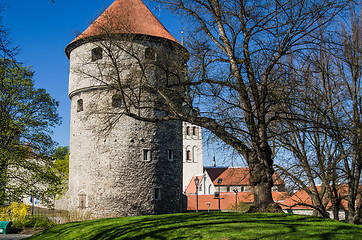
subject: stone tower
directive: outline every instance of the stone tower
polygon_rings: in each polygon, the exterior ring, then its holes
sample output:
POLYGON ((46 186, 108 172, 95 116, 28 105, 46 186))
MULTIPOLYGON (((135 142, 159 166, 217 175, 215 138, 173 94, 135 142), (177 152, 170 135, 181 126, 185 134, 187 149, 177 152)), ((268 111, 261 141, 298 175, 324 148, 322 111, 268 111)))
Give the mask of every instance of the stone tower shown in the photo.
MULTIPOLYGON (((66 47, 65 52, 70 61, 69 94, 71 101, 70 153, 69 168, 69 209, 84 209, 99 217, 172 213, 182 211, 182 123, 177 121, 157 123, 139 121, 122 114, 123 101, 112 87, 116 78, 123 85, 137 86, 140 80, 134 72, 140 72, 140 62, 159 62, 166 55, 170 60, 169 68, 183 68, 187 61, 188 55, 185 49, 163 26, 141 0, 117 0, 90 25, 88 29, 66 47), (117 120, 108 125, 107 115, 110 111, 117 112, 117 120), (118 56, 117 69, 109 67, 113 62, 109 55, 110 50, 114 51, 112 56, 118 56), (111 75, 118 71, 119 75, 111 75)), ((157 68, 150 68, 146 72, 148 80, 159 84, 158 79, 160 75, 157 68)), ((141 110, 148 116, 157 115, 156 110, 141 110)))

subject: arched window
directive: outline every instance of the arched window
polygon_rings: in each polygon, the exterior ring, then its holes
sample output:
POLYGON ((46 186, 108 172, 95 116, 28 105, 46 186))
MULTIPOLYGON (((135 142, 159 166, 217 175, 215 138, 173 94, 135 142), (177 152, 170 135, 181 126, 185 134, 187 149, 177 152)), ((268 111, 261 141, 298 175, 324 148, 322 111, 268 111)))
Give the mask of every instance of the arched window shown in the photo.
POLYGON ((112 107, 117 108, 117 107, 121 107, 122 105, 122 98, 120 94, 116 94, 112 96, 112 107))
POLYGON ((193 135, 196 136, 197 134, 197 128, 195 127, 193 127, 193 135))
POLYGON ((77 102, 77 112, 79 112, 83 111, 83 100, 82 99, 78 99, 77 102))
POLYGON ((78 195, 79 199, 79 208, 81 209, 85 209, 86 207, 86 196, 87 196, 84 192, 80 192, 78 195))
POLYGON ((189 135, 191 134, 191 131, 189 126, 187 126, 186 129, 186 134, 189 135))
POLYGON ((190 150, 186 150, 186 159, 187 161, 191 161, 191 151, 190 150))
POLYGON ((102 48, 98 47, 94 48, 92 50, 92 61, 95 61, 99 59, 102 59, 102 48))

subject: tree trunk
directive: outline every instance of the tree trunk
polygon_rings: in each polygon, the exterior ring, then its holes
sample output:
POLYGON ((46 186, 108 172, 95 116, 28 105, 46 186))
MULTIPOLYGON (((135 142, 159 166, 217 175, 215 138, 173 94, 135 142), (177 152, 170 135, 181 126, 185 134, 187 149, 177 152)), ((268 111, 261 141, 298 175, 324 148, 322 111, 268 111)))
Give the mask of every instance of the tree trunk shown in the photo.
POLYGON ((274 173, 272 166, 273 161, 272 161, 270 148, 268 146, 266 151, 259 151, 259 154, 255 152, 251 152, 249 155, 248 162, 250 173, 250 185, 253 189, 254 199, 254 203, 248 212, 283 212, 280 206, 274 202, 271 191, 273 184, 273 179, 272 177, 274 173))

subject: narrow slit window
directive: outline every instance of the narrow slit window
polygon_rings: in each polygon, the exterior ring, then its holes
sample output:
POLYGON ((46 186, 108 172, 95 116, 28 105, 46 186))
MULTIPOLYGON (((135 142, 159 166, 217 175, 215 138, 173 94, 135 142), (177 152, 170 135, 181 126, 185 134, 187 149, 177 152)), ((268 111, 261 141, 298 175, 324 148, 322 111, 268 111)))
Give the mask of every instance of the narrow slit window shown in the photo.
POLYGON ((161 200, 161 188, 155 188, 153 192, 153 196, 154 200, 161 200))
POLYGON ((142 157, 143 161, 150 161, 151 159, 151 150, 147 149, 143 149, 143 156, 142 157))
POLYGON ((118 108, 122 106, 122 99, 120 94, 116 94, 112 96, 112 105, 114 108, 118 108))
POLYGON ((190 127, 188 127, 190 126, 186 127, 186 134, 189 135, 190 135, 190 127))
POLYGON ((174 151, 170 149, 168 151, 168 159, 169 161, 173 161, 174 157, 174 151))
POLYGON ((96 61, 97 60, 102 59, 103 55, 102 57, 102 48, 98 47, 93 49, 92 50, 92 61, 96 61))
POLYGON ((78 99, 77 102, 77 112, 79 112, 83 111, 83 100, 82 99, 78 99))

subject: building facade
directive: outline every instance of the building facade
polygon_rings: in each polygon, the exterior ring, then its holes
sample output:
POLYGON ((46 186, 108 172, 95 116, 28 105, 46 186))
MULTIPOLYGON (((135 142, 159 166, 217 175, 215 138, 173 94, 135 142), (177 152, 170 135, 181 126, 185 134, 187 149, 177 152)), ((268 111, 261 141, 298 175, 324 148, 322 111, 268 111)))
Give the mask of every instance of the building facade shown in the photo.
POLYGON ((185 122, 183 122, 183 181, 183 191, 185 191, 191 180, 195 175, 202 174, 203 170, 203 149, 202 128, 198 126, 185 122))

